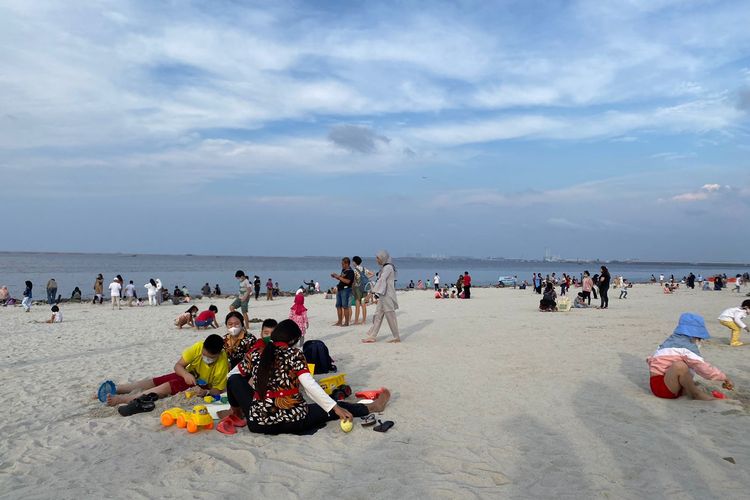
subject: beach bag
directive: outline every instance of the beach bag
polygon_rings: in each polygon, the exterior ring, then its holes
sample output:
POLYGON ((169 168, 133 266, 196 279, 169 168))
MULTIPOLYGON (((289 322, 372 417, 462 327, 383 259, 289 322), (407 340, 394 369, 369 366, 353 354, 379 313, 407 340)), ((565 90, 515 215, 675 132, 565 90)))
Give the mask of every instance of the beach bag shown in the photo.
POLYGON ((369 284, 369 280, 364 269, 361 273, 355 266, 354 270, 355 276, 354 284, 362 293, 366 292, 367 285, 369 284))
POLYGON ((333 359, 331 358, 327 347, 324 342, 317 340, 307 340, 303 346, 303 352, 306 359, 307 363, 315 365, 315 374, 321 374, 338 371, 336 367, 333 363, 333 359))

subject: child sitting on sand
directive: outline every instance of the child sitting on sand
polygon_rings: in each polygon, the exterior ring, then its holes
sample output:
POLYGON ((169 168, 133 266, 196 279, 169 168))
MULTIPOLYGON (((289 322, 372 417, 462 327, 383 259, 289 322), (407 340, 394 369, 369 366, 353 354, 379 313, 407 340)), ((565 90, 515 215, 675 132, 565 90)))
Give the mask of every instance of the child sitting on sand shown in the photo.
POLYGON ((556 301, 557 296, 554 287, 553 283, 551 281, 546 284, 542 299, 540 301, 539 306, 539 310, 545 312, 549 312, 556 311, 557 306, 556 301))
POLYGON ((57 305, 53 305, 51 309, 52 315, 50 319, 45 322, 47 323, 60 323, 64 320, 63 319, 62 313, 57 305))
POLYGON ((187 310, 175 319, 175 325, 181 330, 183 326, 188 325, 192 327, 195 326, 193 318, 198 312, 198 307, 194 305, 187 310))
POLYGON ((704 361, 699 348, 701 341, 710 337, 702 317, 691 313, 683 313, 680 317, 679 322, 672 335, 665 340, 657 349, 653 355, 647 359, 651 376, 650 385, 653 394, 658 397, 668 399, 675 399, 681 396, 684 390, 692 399, 701 400, 712 400, 716 398, 699 389, 693 381, 693 371, 707 380, 719 380, 724 381, 723 387, 730 390, 734 387, 730 380, 723 372, 704 361))
POLYGON ((214 329, 220 327, 216 319, 216 315, 218 312, 218 308, 214 305, 210 305, 208 310, 202 311, 195 319, 194 325, 197 329, 206 328, 206 329, 210 326, 214 328, 214 329))
POLYGON ((736 347, 744 345, 744 343, 740 341, 740 333, 742 329, 750 332, 750 328, 743 321, 750 311, 750 300, 744 300, 740 307, 735 307, 729 308, 723 311, 718 318, 721 324, 731 330, 731 335, 730 346, 736 347))
POLYGON ((251 334, 245 329, 244 318, 240 312, 236 311, 232 311, 225 317, 225 324, 227 328, 227 332, 224 337, 224 350, 227 354, 229 361, 230 369, 235 367, 238 363, 242 361, 249 350, 257 341, 256 337, 251 334))
POLYGON ((307 314, 307 309, 304 305, 304 297, 301 293, 295 296, 294 301, 289 314, 289 318, 297 324, 301 331, 301 336, 300 345, 304 345, 304 337, 309 326, 309 322, 307 314))
POLYGON ((223 349, 223 339, 219 335, 211 334, 203 341, 197 342, 183 351, 181 357, 174 366, 174 372, 154 378, 147 378, 134 383, 117 385, 116 389, 117 395, 107 397, 107 405, 112 406, 128 403, 147 393, 154 393, 158 399, 176 394, 197 385, 197 381, 202 379, 205 383, 195 394, 202 396, 207 394, 220 395, 226 387, 227 375, 229 369, 227 356, 223 349))

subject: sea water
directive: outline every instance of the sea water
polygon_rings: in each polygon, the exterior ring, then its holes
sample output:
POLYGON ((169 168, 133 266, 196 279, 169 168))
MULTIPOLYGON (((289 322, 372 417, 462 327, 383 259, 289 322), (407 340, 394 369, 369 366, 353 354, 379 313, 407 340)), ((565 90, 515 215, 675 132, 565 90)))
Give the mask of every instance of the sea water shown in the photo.
MULTIPOLYGON (((206 282, 213 288, 218 283, 223 294, 236 294, 239 286, 233 274, 241 269, 251 278, 257 274, 261 279, 263 293, 267 279, 278 282, 281 289, 291 291, 310 280, 319 282, 322 290, 334 286, 336 282, 329 275, 340 272, 340 257, 259 257, 121 254, 30 253, 0 252, 0 285, 7 285, 13 297, 21 297, 26 279, 34 283, 34 299, 46 298, 46 282, 54 277, 58 284, 58 293, 67 299, 76 285, 80 288, 84 297, 92 297, 96 275, 101 272, 104 277, 104 295, 108 295, 107 286, 117 274, 121 275, 126 282, 133 279, 138 296, 145 296, 144 284, 150 279, 159 278, 168 290, 185 285, 195 295, 206 282)), ((410 280, 432 280, 435 272, 439 273, 443 284, 454 283, 465 270, 471 274, 475 286, 496 284, 500 276, 518 276, 519 282, 530 281, 533 271, 545 275, 555 272, 559 277, 564 272, 578 278, 585 269, 593 275, 598 273, 601 263, 542 262, 489 259, 450 258, 441 259, 408 257, 393 259, 398 273, 397 287, 405 288, 410 280)), ((692 272, 697 275, 710 276, 721 273, 731 276, 748 271, 750 266, 719 264, 706 264, 636 263, 607 263, 611 276, 621 275, 632 281, 645 282, 653 275, 665 274, 667 280, 672 274, 678 280, 692 272)), ((363 257, 365 267, 374 271, 379 270, 373 257, 363 257)))

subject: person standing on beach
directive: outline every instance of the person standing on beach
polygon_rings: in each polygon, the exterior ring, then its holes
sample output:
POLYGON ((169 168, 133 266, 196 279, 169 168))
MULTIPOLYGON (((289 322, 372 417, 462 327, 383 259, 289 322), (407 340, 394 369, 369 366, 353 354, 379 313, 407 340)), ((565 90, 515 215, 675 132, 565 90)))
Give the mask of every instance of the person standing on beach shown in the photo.
POLYGON ((101 306, 103 303, 103 278, 102 274, 98 274, 98 275, 93 286, 94 294, 93 304, 96 304, 98 299, 101 306))
POLYGON ((467 270, 464 274, 463 279, 464 298, 466 299, 470 299, 471 295, 471 277, 468 272, 467 270))
POLYGON ((593 280, 591 279, 589 271, 585 270, 583 274, 582 287, 582 296, 581 296, 583 300, 587 300, 589 307, 591 303, 591 294, 593 287, 593 280))
POLYGON ((608 309, 608 291, 610 284, 610 274, 606 266, 601 266, 601 274, 599 277, 599 293, 601 300, 600 309, 608 309))
POLYGON ((211 288, 208 282, 206 283, 205 283, 201 290, 202 294, 206 297, 210 297, 211 295, 211 288))
POLYGON ((147 290, 147 295, 150 306, 154 306, 158 305, 157 297, 156 297, 159 292, 157 289, 157 285, 154 279, 150 279, 144 286, 147 290))
POLYGON ((109 288, 111 297, 112 309, 114 310, 116 304, 118 309, 121 309, 120 298, 121 286, 117 278, 116 278, 110 283, 109 288))
POLYGON ((338 280, 336 297, 337 321, 333 326, 349 326, 351 314, 351 295, 352 287, 355 277, 354 271, 350 267, 351 263, 349 257, 344 257, 341 262, 342 267, 341 274, 331 273, 331 277, 338 280))
MULTIPOLYGON (((355 316, 354 323, 355 325, 360 324, 359 318, 361 309, 362 315, 361 325, 366 322, 367 310, 365 301, 363 299, 366 294, 366 290, 370 277, 375 275, 362 265, 362 259, 358 256, 354 256, 352 259, 354 263, 353 271, 355 276, 352 291, 354 297, 355 307, 355 316)), ((305 329, 302 329, 304 337, 305 329)))
POLYGON ((25 281, 25 289, 23 293, 23 297, 22 304, 26 312, 30 312, 32 301, 33 293, 32 295, 33 283, 30 281, 25 281))
POLYGON ((46 287, 47 295, 47 301, 49 305, 56 303, 56 301, 58 286, 55 279, 51 278, 48 282, 46 287))
POLYGON ((267 288, 266 297, 267 301, 272 301, 273 299, 273 292, 274 286, 273 282, 271 278, 268 278, 267 282, 266 283, 266 290, 267 288))
POLYGON ((254 293, 254 297, 256 301, 260 298, 259 297, 261 286, 261 280, 259 276, 255 274, 253 283, 254 293))
POLYGON ((438 273, 436 272, 433 280, 435 291, 439 291, 440 287, 440 277, 438 273))
POLYGON ((457 296, 460 298, 462 296, 463 284, 463 275, 459 275, 456 282, 457 296))
POLYGON ((165 299, 164 298, 163 291, 166 290, 163 285, 160 279, 158 278, 155 280, 157 293, 156 294, 156 301, 159 306, 165 299))
POLYGON ((239 290, 238 297, 229 305, 230 312, 234 311, 238 308, 241 309, 244 321, 244 325, 249 325, 249 315, 248 317, 249 302, 251 294, 251 285, 243 270, 237 270, 235 276, 239 283, 239 290))
POLYGON ((395 287, 396 271, 389 253, 382 249, 376 256, 376 261, 381 267, 376 283, 371 292, 379 299, 377 303, 376 310, 373 319, 373 324, 367 335, 362 341, 364 343, 374 343, 378 334, 384 317, 386 318, 393 337, 388 343, 400 343, 400 337, 396 315, 395 311, 399 308, 396 295, 395 287))

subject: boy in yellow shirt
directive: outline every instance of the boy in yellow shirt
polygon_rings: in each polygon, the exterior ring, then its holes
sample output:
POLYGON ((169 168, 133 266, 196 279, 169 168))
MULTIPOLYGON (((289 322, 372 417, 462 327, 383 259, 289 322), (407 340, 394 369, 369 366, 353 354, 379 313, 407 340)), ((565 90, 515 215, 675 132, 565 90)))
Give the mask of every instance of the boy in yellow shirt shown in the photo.
POLYGON ((198 384, 198 380, 206 381, 196 393, 199 397, 207 394, 219 395, 225 390, 229 368, 228 358, 223 348, 223 337, 212 333, 203 341, 194 344, 183 351, 181 357, 174 366, 174 372, 169 374, 153 378, 144 379, 134 383, 117 385, 116 390, 117 395, 107 395, 107 405, 114 406, 128 403, 147 394, 150 396, 154 393, 156 399, 174 395, 198 384))

